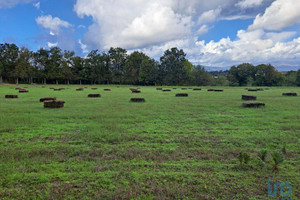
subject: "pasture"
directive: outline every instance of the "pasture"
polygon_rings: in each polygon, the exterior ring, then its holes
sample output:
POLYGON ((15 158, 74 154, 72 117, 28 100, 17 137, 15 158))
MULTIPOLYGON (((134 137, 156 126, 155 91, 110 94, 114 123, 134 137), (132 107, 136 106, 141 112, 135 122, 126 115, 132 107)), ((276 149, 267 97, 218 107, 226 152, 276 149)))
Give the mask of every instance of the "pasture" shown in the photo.
POLYGON ((300 88, 286 87, 262 88, 265 90, 251 92, 242 87, 204 87, 200 90, 172 86, 162 88, 172 90, 164 92, 153 87, 145 87, 139 86, 141 93, 132 93, 129 89, 137 86, 95 85, 79 86, 85 89, 77 91, 79 85, 0 85, 0 199, 210 199, 275 199, 268 196, 267 184, 269 178, 273 183, 280 182, 287 182, 293 187, 291 198, 300 199, 299 189, 300 181, 300 88), (257 102, 263 102, 267 106, 256 108, 246 108, 242 106, 241 95, 257 95, 257 102), (56 97, 56 99, 66 101, 64 107, 58 109, 44 108, 41 97, 56 97), (279 151, 284 161, 277 166, 279 170, 275 170, 272 154, 279 151), (251 157, 248 163, 240 163, 239 158, 240 153, 245 153, 251 157), (260 161, 258 154, 264 150, 268 151, 265 162, 260 161), (146 102, 130 102, 130 98, 144 98, 146 102), (283 96, 282 93, 296 92, 299 96, 283 96), (88 98, 88 94, 101 94, 101 98, 88 98), (29 93, 19 93, 16 87, 25 88, 29 93), (187 93, 189 97, 176 97, 176 93, 187 93), (18 98, 6 99, 5 95, 18 95, 18 98), (211 88, 225 90, 222 92, 206 91, 211 88), (58 91, 51 89, 61 87, 66 89, 58 91), (112 91, 103 91, 108 88, 112 91))

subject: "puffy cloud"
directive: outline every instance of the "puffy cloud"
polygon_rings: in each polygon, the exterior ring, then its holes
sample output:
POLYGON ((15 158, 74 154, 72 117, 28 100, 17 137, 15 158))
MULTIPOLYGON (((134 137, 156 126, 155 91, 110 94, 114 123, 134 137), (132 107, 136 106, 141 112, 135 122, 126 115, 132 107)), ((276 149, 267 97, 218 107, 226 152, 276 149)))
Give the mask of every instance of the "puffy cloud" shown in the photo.
POLYGON ((263 15, 257 15, 254 21, 253 25, 250 26, 249 29, 260 29, 262 28, 266 30, 280 30, 286 27, 291 26, 297 23, 300 23, 300 1, 298 0, 277 0, 272 3, 270 7, 268 7, 263 15))
POLYGON ((50 35, 57 34, 60 32, 61 27, 65 27, 66 28, 71 27, 71 24, 69 22, 65 21, 62 20, 57 17, 54 17, 54 18, 50 15, 46 15, 48 16, 41 16, 36 19, 36 23, 47 29, 50 29, 50 35))
POLYGON ((198 20, 198 24, 202 24, 207 23, 214 22, 220 14, 221 10, 219 7, 218 9, 212 10, 207 11, 202 14, 199 18, 198 20))
POLYGON ((59 44, 57 42, 55 43, 48 42, 47 45, 49 48, 55 47, 59 44))
POLYGON ((18 4, 24 4, 36 1, 34 0, 0 0, 0 9, 3 8, 11 8, 17 5, 18 4))
POLYGON ((300 1, 296 0, 240 0, 237 4, 237 0, 163 0, 154 0, 150 1, 144 0, 77 0, 74 9, 78 16, 83 17, 88 16, 92 17, 93 23, 85 34, 82 40, 78 41, 82 51, 87 52, 93 48, 97 48, 101 50, 107 50, 110 46, 126 48, 130 51, 135 50, 140 50, 152 57, 159 58, 165 50, 174 47, 182 48, 187 54, 190 61, 209 66, 228 66, 242 62, 263 63, 293 63, 300 62, 300 41, 298 32, 282 30, 283 28, 296 23, 300 18, 296 10, 300 10, 298 6, 300 1), (226 36, 218 41, 212 41, 208 42, 202 41, 200 35, 206 33, 213 27, 212 23, 221 20, 247 19, 253 18, 255 22, 246 30, 242 30, 238 31, 234 40, 226 36), (274 32, 270 32, 270 30, 281 30, 274 32), (290 9, 290 5, 297 8, 290 9), (259 13, 265 13, 260 16, 259 13))
POLYGON ((235 5, 238 6, 243 9, 251 8, 254 7, 258 6, 262 4, 263 0, 243 0, 239 2, 235 5))

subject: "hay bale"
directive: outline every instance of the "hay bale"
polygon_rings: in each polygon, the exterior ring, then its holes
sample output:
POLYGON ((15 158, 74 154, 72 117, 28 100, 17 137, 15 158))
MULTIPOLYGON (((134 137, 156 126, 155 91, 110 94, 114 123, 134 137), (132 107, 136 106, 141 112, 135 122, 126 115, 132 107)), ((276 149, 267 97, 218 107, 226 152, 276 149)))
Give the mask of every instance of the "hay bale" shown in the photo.
POLYGON ((176 94, 176 97, 188 97, 188 94, 186 93, 180 93, 176 94))
POLYGON ((281 95, 286 96, 297 96, 297 93, 284 93, 281 95))
POLYGON ((20 88, 19 93, 28 93, 29 91, 25 89, 21 89, 20 88))
POLYGON ((5 95, 5 98, 11 99, 16 98, 18 98, 18 95, 5 95))
POLYGON ((91 98, 98 98, 102 96, 99 94, 88 94, 88 97, 91 98))
POLYGON ((22 90, 22 88, 15 88, 15 90, 22 90))
POLYGON ((161 88, 156 88, 156 90, 164 90, 161 88))
POLYGON ((93 90, 97 90, 99 88, 90 88, 93 90))
POLYGON ((139 89, 133 88, 128 89, 132 91, 138 90, 139 89))
POLYGON ((65 90, 65 88, 58 88, 61 90, 65 90))
POLYGON ((172 90, 168 89, 164 89, 161 91, 166 92, 170 92, 172 90))
POLYGON ((195 88, 192 90, 197 91, 201 91, 203 89, 199 88, 195 88))
POLYGON ((65 101, 50 100, 48 101, 44 101, 44 108, 63 108, 65 103, 65 101))
POLYGON ((265 106, 265 104, 260 102, 244 102, 243 105, 243 107, 258 107, 265 106))
POLYGON ((52 100, 56 100, 56 97, 42 97, 44 98, 40 98, 40 102, 48 101, 52 100))
POLYGON ((81 88, 77 88, 79 89, 76 89, 76 91, 83 91, 85 89, 81 88))
POLYGON ((187 90, 187 88, 180 88, 183 90, 187 90))
POLYGON ((176 89, 178 88, 174 88, 172 89, 176 89))
POLYGON ((54 91, 61 91, 61 89, 54 89, 54 91))
POLYGON ((133 94, 134 93, 141 93, 141 91, 139 90, 131 90, 133 94))
POLYGON ((130 101, 133 102, 145 102, 145 99, 143 98, 131 98, 130 101))
POLYGON ((256 96, 248 95, 242 95, 242 100, 255 100, 258 98, 256 96))
POLYGON ((214 92, 223 92, 224 90, 219 89, 215 89, 214 92))
POLYGON ((104 89, 104 91, 111 91, 111 89, 104 89))
POLYGON ((216 91, 213 89, 209 89, 206 91, 216 91))
POLYGON ((247 90, 253 92, 258 91, 258 89, 249 89, 247 90))
POLYGON ((49 88, 53 90, 56 88, 49 88))

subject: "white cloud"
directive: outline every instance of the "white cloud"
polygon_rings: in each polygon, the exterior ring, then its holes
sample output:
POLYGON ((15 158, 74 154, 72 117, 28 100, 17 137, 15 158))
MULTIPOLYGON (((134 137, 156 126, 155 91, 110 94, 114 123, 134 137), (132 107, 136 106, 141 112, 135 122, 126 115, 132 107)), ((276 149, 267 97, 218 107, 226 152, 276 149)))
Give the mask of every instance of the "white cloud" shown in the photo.
POLYGON ((248 28, 252 30, 255 29, 260 29, 262 28, 266 30, 280 30, 286 27, 291 26, 297 23, 300 23, 300 1, 298 0, 277 0, 272 3, 270 7, 268 7, 263 15, 257 15, 254 21, 253 25, 252 25, 248 28))
POLYGON ((261 63, 300 63, 300 42, 299 33, 295 31, 286 31, 281 29, 294 24, 300 19, 299 15, 299 0, 240 0, 237 4, 237 0, 163 0, 154 0, 150 1, 146 0, 77 0, 74 10, 79 17, 90 16, 93 20, 93 24, 89 27, 83 39, 78 41, 83 51, 87 52, 87 49, 97 48, 101 50, 107 50, 110 46, 126 48, 128 51, 135 50, 140 50, 152 57, 159 58, 165 50, 174 47, 182 48, 188 54, 188 59, 194 63, 198 63, 209 66, 228 66, 244 62, 261 63), (253 25, 249 26, 248 30, 238 30, 235 39, 231 39, 225 34, 223 38, 218 41, 214 41, 206 42, 201 40, 201 35, 208 33, 216 21, 221 20, 250 19, 248 18, 255 18, 253 25), (280 30, 275 32, 270 32, 270 30, 280 30), (263 15, 256 15, 264 11, 263 15))
POLYGON ((87 45, 83 44, 81 40, 78 40, 78 42, 79 44, 83 54, 87 54, 89 52, 87 48, 87 45))
POLYGON ((34 1, 36 0, 0 0, 0 9, 3 8, 11 8, 19 4, 24 4, 29 3, 34 1))
POLYGON ((38 3, 35 3, 32 5, 38 9, 40 9, 40 2, 36 2, 38 3))
POLYGON ((214 10, 210 10, 205 12, 200 16, 198 20, 198 24, 210 23, 215 21, 220 14, 221 10, 222 9, 218 8, 214 10))
POLYGON ((55 47, 59 45, 58 44, 57 42, 55 43, 48 42, 47 45, 49 48, 55 47))
POLYGON ((239 2, 235 5, 243 9, 251 8, 261 5, 263 2, 263 0, 243 0, 239 2))
POLYGON ((61 27, 63 27, 67 28, 71 26, 71 24, 69 22, 65 21, 62 20, 57 17, 54 17, 54 18, 50 15, 46 15, 48 16, 41 16, 37 18, 36 19, 36 23, 47 29, 50 29, 50 35, 57 34, 60 32, 61 27))

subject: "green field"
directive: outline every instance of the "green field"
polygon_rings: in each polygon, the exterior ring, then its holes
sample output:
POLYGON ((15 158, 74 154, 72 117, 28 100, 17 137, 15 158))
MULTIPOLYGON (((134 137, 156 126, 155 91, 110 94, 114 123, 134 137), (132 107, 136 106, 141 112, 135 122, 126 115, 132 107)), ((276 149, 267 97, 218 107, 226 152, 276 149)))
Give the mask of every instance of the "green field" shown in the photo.
POLYGON ((292 187, 291 199, 300 199, 299 187, 300 183, 300 97, 283 97, 282 92, 296 92, 300 95, 300 88, 286 87, 270 88, 257 92, 249 92, 241 87, 224 87, 224 92, 208 92, 204 86, 201 91, 182 90, 180 86, 170 92, 157 91, 154 87, 141 87, 142 94, 132 94, 129 88, 134 86, 86 86, 85 91, 75 91, 79 86, 47 85, 45 89, 40 85, 0 85, 0 199, 252 199, 277 199, 273 197, 268 197, 267 185, 270 178, 273 184, 277 182, 288 182, 292 187), (39 98, 53 96, 66 101, 64 109, 45 109, 39 98), (259 101, 266 103, 264 108, 243 108, 241 94, 252 94, 257 96, 259 101), (279 171, 274 171, 272 155, 275 151, 283 155, 284 161, 279 165, 279 171), (238 157, 241 152, 246 152, 251 158, 248 164, 240 164, 238 157), (263 150, 269 150, 264 168, 257 155, 263 150), (132 103, 128 100, 132 97, 145 97, 146 103, 132 103), (5 94, 19 94, 19 99, 4 99, 5 94), (28 87, 29 93, 18 93, 15 87, 28 87), (92 99, 86 97, 92 93, 100 93, 103 97, 92 99), (174 95, 180 92, 185 92, 190 95, 186 98, 179 98, 174 95), (64 91, 52 91, 50 87, 66 87, 64 91), (104 88, 111 88, 110 92, 103 91, 104 88), (98 87, 98 90, 90 90, 94 87, 98 87))

